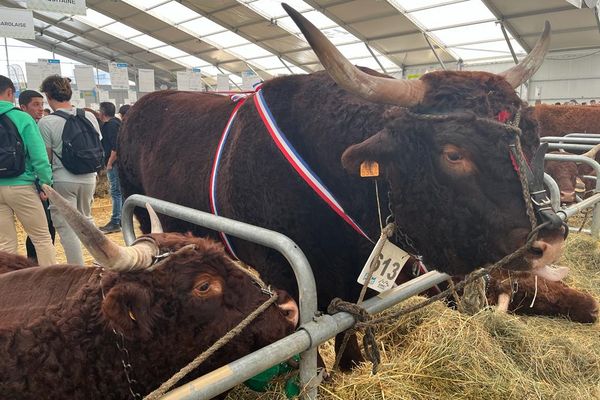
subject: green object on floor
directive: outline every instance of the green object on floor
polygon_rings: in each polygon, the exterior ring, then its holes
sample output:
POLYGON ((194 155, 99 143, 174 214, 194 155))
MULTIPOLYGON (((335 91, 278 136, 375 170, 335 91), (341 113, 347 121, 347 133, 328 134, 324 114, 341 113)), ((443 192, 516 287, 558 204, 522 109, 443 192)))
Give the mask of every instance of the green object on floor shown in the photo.
MULTIPOLYGON (((282 362, 260 373, 244 382, 246 386, 255 391, 262 392, 266 391, 271 381, 276 377, 296 369, 287 362, 282 362)), ((292 377, 286 381, 285 388, 285 393, 287 398, 291 398, 298 395, 300 391, 297 377, 292 377)), ((297 363, 300 361, 299 354, 291 358, 297 363)))

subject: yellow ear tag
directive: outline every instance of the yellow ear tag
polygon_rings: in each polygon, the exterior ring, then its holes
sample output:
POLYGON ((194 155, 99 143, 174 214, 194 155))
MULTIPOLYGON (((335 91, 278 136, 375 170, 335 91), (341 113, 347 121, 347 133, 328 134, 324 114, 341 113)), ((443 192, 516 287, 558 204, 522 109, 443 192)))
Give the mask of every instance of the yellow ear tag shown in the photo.
POLYGON ((361 163, 360 168, 360 176, 363 177, 375 177, 379 176, 379 165, 377 162, 373 161, 365 161, 361 163))

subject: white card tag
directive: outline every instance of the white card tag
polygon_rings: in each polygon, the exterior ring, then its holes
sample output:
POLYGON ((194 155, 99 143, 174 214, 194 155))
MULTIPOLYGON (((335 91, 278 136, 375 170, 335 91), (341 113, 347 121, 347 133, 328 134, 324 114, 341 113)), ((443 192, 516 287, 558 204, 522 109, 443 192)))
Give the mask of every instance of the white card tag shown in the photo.
MULTIPOLYGON (((410 255, 398 247, 391 243, 385 238, 379 238, 378 245, 383 239, 385 242, 380 253, 375 263, 375 270, 368 285, 368 287, 377 291, 382 292, 394 287, 395 281, 403 267, 410 257, 410 255)), ((364 285, 369 273, 370 266, 372 261, 376 256, 373 251, 369 257, 358 278, 357 282, 364 285)))

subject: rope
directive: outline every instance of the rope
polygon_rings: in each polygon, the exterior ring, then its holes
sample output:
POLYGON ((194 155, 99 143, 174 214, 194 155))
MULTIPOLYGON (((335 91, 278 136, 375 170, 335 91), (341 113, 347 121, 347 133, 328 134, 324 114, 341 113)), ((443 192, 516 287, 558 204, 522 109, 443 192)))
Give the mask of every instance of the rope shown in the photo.
MULTIPOLYGON (((525 244, 512 253, 507 255, 492 265, 473 272, 462 281, 455 285, 451 284, 448 289, 419 303, 378 318, 373 318, 359 305, 362 301, 372 274, 374 263, 370 265, 370 273, 364 285, 357 304, 349 303, 339 299, 333 299, 328 308, 329 313, 345 311, 353 315, 357 321, 352 329, 347 331, 341 348, 336 357, 335 369, 338 365, 349 335, 361 329, 365 329, 365 339, 363 343, 366 355, 373 357, 373 373, 376 373, 380 360, 372 329, 374 325, 385 322, 416 311, 452 294, 477 280, 482 279, 494 269, 503 267, 527 252, 537 238, 539 231, 551 223, 548 222, 538 225, 529 191, 529 185, 525 171, 526 166, 520 141, 521 131, 518 127, 520 120, 520 112, 518 112, 512 124, 504 124, 492 120, 476 117, 475 119, 502 125, 506 129, 515 133, 515 142, 517 151, 516 158, 520 168, 518 174, 522 189, 522 193, 526 208, 526 212, 532 227, 525 244)), ((428 120, 445 120, 452 117, 447 115, 417 114, 409 113, 419 119, 428 120)), ((382 237, 388 234, 387 230, 393 224, 388 224, 382 233, 382 237)), ((376 246, 377 256, 381 250, 384 241, 380 240, 382 246, 376 246)))
MULTIPOLYGON (((337 308, 337 305, 348 310, 348 312, 354 316, 356 321, 364 321, 369 318, 367 312, 360 305, 363 301, 370 281, 375 269, 378 258, 386 241, 395 231, 396 227, 395 223, 391 222, 386 225, 381 231, 380 239, 377 243, 373 251, 374 256, 369 267, 369 271, 362 288, 356 304, 345 302, 338 298, 333 299, 328 308, 328 313, 333 314, 344 310, 337 308)), ((373 365, 373 374, 375 374, 380 360, 380 356, 376 344, 373 330, 368 327, 362 340, 366 356, 373 365)), ((333 370, 338 369, 341 357, 345 350, 349 339, 351 335, 356 333, 356 329, 348 329, 345 333, 342 343, 336 354, 336 358, 333 366, 333 370)))
POLYGON ((272 293, 272 296, 260 306, 245 318, 235 327, 192 361, 160 386, 160 387, 143 398, 146 400, 156 400, 163 396, 167 391, 190 372, 198 367, 203 362, 237 335, 257 317, 276 301, 277 301, 278 297, 277 293, 272 293))

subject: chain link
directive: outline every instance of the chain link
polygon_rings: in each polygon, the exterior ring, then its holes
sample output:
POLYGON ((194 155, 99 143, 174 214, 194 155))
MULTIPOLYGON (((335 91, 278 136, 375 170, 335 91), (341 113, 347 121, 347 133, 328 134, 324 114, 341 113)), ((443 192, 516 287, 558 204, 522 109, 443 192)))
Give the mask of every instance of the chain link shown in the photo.
MULTIPOLYGON (((115 337, 115 344, 121 355, 121 364, 128 384, 128 388, 133 400, 141 400, 143 396, 132 388, 139 383, 133 377, 133 367, 130 360, 130 354, 126 347, 124 335, 113 328, 112 331, 115 337)), ((103 302, 106 299, 104 289, 102 284, 102 280, 104 272, 104 268, 100 266, 101 270, 99 276, 101 293, 103 302)))

